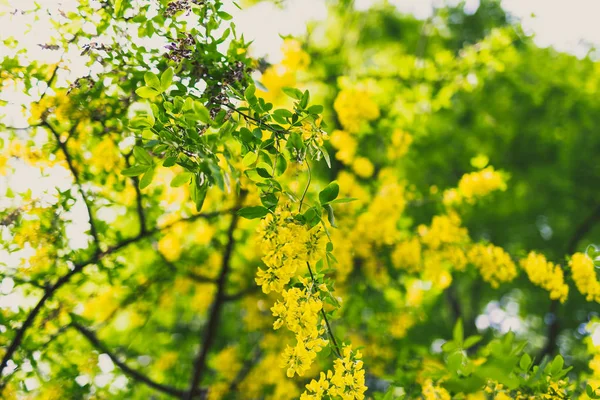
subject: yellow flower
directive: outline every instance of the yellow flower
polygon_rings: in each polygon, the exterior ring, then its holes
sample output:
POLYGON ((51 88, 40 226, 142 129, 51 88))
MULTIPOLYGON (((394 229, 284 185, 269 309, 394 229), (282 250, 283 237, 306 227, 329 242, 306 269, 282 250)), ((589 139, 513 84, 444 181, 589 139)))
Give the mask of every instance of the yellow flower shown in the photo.
POLYGON ((335 149, 336 147, 337 151, 335 157, 343 163, 347 165, 352 163, 354 159, 358 145, 356 139, 349 134, 348 132, 339 130, 335 130, 331 135, 330 142, 335 149))
POLYGON ((502 191, 506 190, 506 178, 502 173, 495 171, 493 167, 489 166, 483 170, 466 174, 461 177, 457 189, 450 189, 444 195, 444 204, 449 205, 463 202, 472 203, 479 198, 483 197, 494 191, 498 190, 502 191))
POLYGON ((286 374, 290 379, 296 374, 303 376, 305 372, 309 369, 312 362, 316 356, 316 353, 312 351, 308 351, 302 344, 297 344, 295 347, 287 346, 284 353, 281 365, 282 368, 286 368, 286 374))
POLYGON ((438 249, 443 245, 467 243, 468 239, 468 234, 467 229, 460 226, 461 221, 457 214, 451 213, 453 214, 434 216, 430 227, 421 224, 418 228, 418 232, 421 237, 422 242, 430 248, 434 250, 438 249))
POLYGON ((543 255, 534 252, 530 252, 527 258, 521 261, 521 266, 526 272, 531 282, 550 292, 550 298, 564 303, 566 300, 568 295, 569 289, 568 285, 565 284, 563 272, 560 266, 547 261, 543 255))
POLYGON ((490 283, 492 287, 496 288, 502 283, 512 281, 517 275, 517 269, 509 254, 505 252, 502 248, 491 245, 475 244, 469 251, 467 256, 469 260, 479 271, 484 281, 490 283))
POLYGON ((391 146, 388 147, 388 158, 394 160, 400 158, 405 155, 408 151, 409 147, 413 140, 412 136, 407 132, 401 129, 395 129, 391 137, 391 146))
POLYGON ((422 268, 421 251, 421 244, 417 238, 412 238, 412 239, 401 242, 397 244, 392 254, 392 262, 395 268, 404 269, 411 273, 419 272, 422 268))
POLYGON ((363 178, 368 178, 372 176, 374 172, 374 166, 368 158, 364 157, 357 157, 354 161, 352 165, 352 169, 357 175, 363 178))
POLYGON ((237 347, 233 346, 228 346, 222 350, 213 358, 212 363, 216 372, 222 377, 226 379, 227 381, 231 381, 235 378, 242 367, 242 363, 240 359, 239 354, 237 347))
POLYGON ((437 385, 434 385, 431 379, 427 379, 423 386, 423 394, 424 400, 450 400, 451 397, 448 391, 442 387, 437 385))
POLYGON ((581 253, 575 253, 571 258, 569 265, 571 269, 573 279, 577 288, 581 294, 585 296, 587 301, 594 301, 600 303, 600 283, 597 278, 597 272, 593 260, 585 254, 581 253))
POLYGON ((356 133, 360 131, 362 126, 365 122, 371 121, 378 118, 380 114, 378 105, 372 100, 367 91, 355 89, 343 89, 338 94, 334 102, 334 108, 337 114, 342 127, 347 131, 351 133, 356 133))
POLYGON ((281 63, 283 65, 290 70, 293 71, 306 68, 310 62, 310 56, 306 52, 302 50, 302 45, 298 40, 294 39, 285 39, 282 45, 281 49, 283 53, 283 59, 281 63))
POLYGON ((279 64, 268 68, 263 74, 261 80, 262 84, 269 90, 266 92, 258 88, 257 89, 257 95, 265 99, 265 101, 275 103, 286 98, 282 91, 283 87, 291 87, 295 86, 296 82, 295 74, 279 64))

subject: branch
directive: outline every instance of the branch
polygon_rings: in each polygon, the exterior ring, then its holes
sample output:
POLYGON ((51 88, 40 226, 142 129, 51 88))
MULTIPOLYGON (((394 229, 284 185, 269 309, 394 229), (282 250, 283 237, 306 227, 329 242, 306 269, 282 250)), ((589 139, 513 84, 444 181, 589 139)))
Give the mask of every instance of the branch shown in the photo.
MULTIPOLYGON (((232 256, 234 248, 235 240, 233 236, 239 219, 238 213, 234 213, 227 233, 227 241, 222 261, 221 270, 217 282, 217 291, 213 302, 210 309, 209 318, 203 335, 201 348, 194 362, 193 371, 188 392, 181 397, 184 400, 192 400, 194 392, 198 386, 205 371, 206 358, 211 347, 215 339, 219 323, 221 310, 226 300, 226 287, 227 279, 230 267, 230 260, 232 256)), ((243 191, 238 199, 240 205, 245 195, 243 191)))
POLYGON ((92 211, 91 204, 84 191, 78 174, 74 166, 73 161, 69 153, 65 142, 61 141, 59 133, 45 120, 42 120, 41 125, 49 129, 53 135, 65 157, 70 171, 74 178, 77 187, 84 201, 86 208, 90 224, 90 232, 94 240, 96 246, 98 249, 100 244, 95 222, 92 211))
MULTIPOLYGON (((190 222, 202 218, 209 219, 229 212, 233 210, 225 210, 202 214, 198 214, 175 221, 160 228, 155 228, 123 241, 122 242, 103 251, 98 252, 88 260, 84 262, 76 264, 73 269, 58 279, 53 285, 49 286, 42 297, 30 312, 21 326, 16 332, 14 337, 8 347, 0 363, 0 377, 2 377, 2 372, 20 345, 26 332, 32 325, 35 319, 47 301, 52 298, 55 292, 65 284, 69 282, 72 277, 83 270, 88 265, 95 264, 106 256, 111 254, 158 232, 168 229, 174 225, 181 222, 190 222)), ((5 377, 0 383, 0 395, 10 379, 10 375, 5 377)))
MULTIPOLYGON (((133 379, 163 393, 176 397, 181 397, 186 391, 179 389, 156 382, 147 376, 132 368, 122 361, 101 342, 94 333, 76 322, 72 321, 71 326, 79 332, 99 351, 108 355, 112 362, 116 365, 127 375, 133 379)), ((201 389, 194 392, 194 396, 199 396, 203 397, 207 394, 207 389, 201 389)))
MULTIPOLYGON (((332 330, 325 311, 324 308, 321 308, 321 313, 325 322, 327 327, 328 333, 331 339, 337 354, 340 358, 343 358, 342 355, 340 348, 336 340, 332 330)), ((310 263, 307 262, 308 271, 309 271, 313 283, 315 283, 315 279, 311 268, 310 263)))

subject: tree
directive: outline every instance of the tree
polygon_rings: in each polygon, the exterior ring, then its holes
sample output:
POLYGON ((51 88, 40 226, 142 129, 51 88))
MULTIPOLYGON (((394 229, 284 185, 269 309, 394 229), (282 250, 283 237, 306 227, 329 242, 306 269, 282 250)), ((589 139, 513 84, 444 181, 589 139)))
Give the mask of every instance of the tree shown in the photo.
POLYGON ((80 2, 72 9, 34 7, 3 15, 53 21, 55 36, 39 44, 56 62, 33 62, 20 40, 6 40, 0 83, 30 97, 22 106, 29 121, 27 127, 4 121, 0 170, 7 176, 6 209, 1 212, 2 278, 1 338, 0 389, 5 398, 306 398, 597 398, 600 349, 593 339, 600 327, 594 310, 600 295, 592 238, 600 215, 594 196, 596 139, 593 135, 599 69, 593 61, 536 47, 495 1, 486 1, 470 16, 461 5, 436 10, 434 17, 422 22, 383 5, 359 13, 345 2, 331 3, 329 20, 310 26, 305 38, 284 38, 282 63, 274 65, 249 57, 249 47, 220 0, 129 2, 80 2), (49 191, 18 189, 23 170, 55 179, 49 191), (87 73, 68 67, 83 59, 87 73))

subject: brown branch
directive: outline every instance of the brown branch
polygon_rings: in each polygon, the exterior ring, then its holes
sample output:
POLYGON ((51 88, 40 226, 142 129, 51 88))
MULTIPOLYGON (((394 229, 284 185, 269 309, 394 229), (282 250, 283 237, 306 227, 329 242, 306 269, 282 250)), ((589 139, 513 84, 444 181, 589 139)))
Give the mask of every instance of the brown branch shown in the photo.
MULTIPOLYGON (((331 339, 337 354, 341 359, 342 357, 342 353, 339 346, 337 342, 334 334, 329 322, 325 311, 324 308, 321 308, 321 313, 327 327, 328 333, 331 339)), ((309 271, 313 283, 315 283, 315 279, 309 262, 307 262, 308 271, 309 271)))
MULTIPOLYGON (((0 364, 0 377, 2 377, 2 372, 20 345, 26 332, 32 325, 35 319, 45 304, 54 294, 59 289, 64 285, 69 282, 72 277, 83 270, 88 265, 95 264, 105 257, 113 253, 154 234, 168 229, 178 223, 185 222, 191 222, 201 218, 209 219, 223 214, 228 213, 233 210, 227 210, 202 214, 198 214, 175 221, 160 228, 157 227, 133 237, 122 241, 122 242, 103 251, 98 252, 88 260, 84 262, 76 264, 73 269, 58 279, 55 283, 48 287, 44 294, 35 306, 29 313, 27 317, 21 326, 16 332, 4 355, 0 364)), ((10 379, 10 375, 3 377, 3 381, 0 381, 0 395, 10 379)))
POLYGON ((96 248, 99 248, 100 243, 92 210, 92 206, 84 190, 77 172, 74 166, 73 160, 68 150, 65 142, 61 141, 59 133, 45 120, 42 120, 42 126, 48 128, 55 138, 57 143, 64 155, 70 171, 74 178, 75 184, 77 186, 78 190, 82 197, 86 207, 90 225, 90 232, 94 240, 96 248))
MULTIPOLYGON (((122 372, 135 380, 163 393, 176 397, 181 397, 186 391, 159 383, 138 371, 128 366, 125 362, 121 361, 117 355, 110 351, 110 349, 100 341, 94 333, 76 322, 72 321, 71 326, 79 332, 99 351, 108 355, 112 362, 120 368, 122 372)), ((194 392, 194 396, 205 397, 207 390, 205 389, 199 389, 194 392)))
MULTIPOLYGON (((230 261, 233 253, 235 241, 233 236, 239 219, 237 213, 233 213, 227 234, 227 241, 223 256, 220 274, 217 280, 217 291, 213 302, 210 309, 208 321, 203 334, 201 347, 194 362, 193 371, 188 391, 181 398, 185 400, 191 400, 195 391, 198 386, 205 371, 206 361, 209 351, 216 337, 217 330, 219 323, 221 311, 226 299, 226 286, 228 275, 230 268, 230 261)), ((242 192, 238 200, 238 206, 242 202, 246 192, 242 192)))

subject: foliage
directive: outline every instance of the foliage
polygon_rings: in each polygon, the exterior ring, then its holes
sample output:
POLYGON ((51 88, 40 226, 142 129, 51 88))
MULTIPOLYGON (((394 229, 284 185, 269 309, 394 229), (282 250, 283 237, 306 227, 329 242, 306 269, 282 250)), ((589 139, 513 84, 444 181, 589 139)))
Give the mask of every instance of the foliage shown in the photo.
MULTIPOLYGON (((4 93, 23 93, 27 127, 2 121, 0 168, 7 184, 0 220, 1 267, 0 326, 0 388, 3 398, 218 398, 533 399, 600 398, 600 321, 596 312, 600 291, 593 238, 600 215, 594 190, 600 180, 594 158, 600 143, 594 132, 600 71, 596 62, 537 47, 494 1, 482 1, 477 13, 467 14, 462 5, 442 8, 424 22, 402 14, 385 4, 357 12, 348 1, 330 2, 329 20, 310 25, 305 38, 284 38, 282 63, 272 65, 249 56, 251 45, 240 35, 225 2, 213 0, 130 2, 80 1, 72 10, 33 8, 1 18, 48 17, 56 32, 40 49, 54 55, 54 62, 31 61, 32 54, 14 38, 5 39, 0 82, 4 93), (48 191, 17 183, 25 173, 54 179, 48 191), (68 73, 78 59, 88 73, 68 73)), ((1 99, 7 110, 20 105, 7 95, 1 99)))

